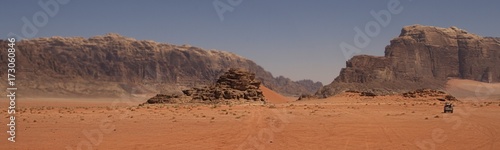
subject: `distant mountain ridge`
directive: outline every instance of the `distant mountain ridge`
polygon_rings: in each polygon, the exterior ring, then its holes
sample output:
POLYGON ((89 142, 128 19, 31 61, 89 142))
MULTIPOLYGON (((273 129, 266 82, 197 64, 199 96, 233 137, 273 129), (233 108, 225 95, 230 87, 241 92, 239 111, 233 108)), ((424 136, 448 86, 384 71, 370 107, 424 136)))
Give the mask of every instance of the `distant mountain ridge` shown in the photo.
POLYGON ((484 82, 500 82, 500 38, 486 37, 482 37, 468 32, 457 27, 443 28, 430 26, 412 25, 403 28, 399 37, 393 39, 385 49, 385 56, 373 56, 363 55, 355 56, 346 62, 346 67, 341 70, 339 76, 335 78, 333 82, 321 88, 316 94, 318 96, 327 97, 348 90, 364 91, 382 94, 400 93, 421 88, 444 89, 446 82, 449 78, 455 78, 466 79, 484 82))
MULTIPOLYGON (((313 93, 321 87, 321 83, 308 80, 295 82, 283 77, 273 77, 271 73, 265 70, 254 62, 250 60, 229 52, 213 50, 205 50, 197 47, 186 45, 179 46, 151 41, 137 40, 112 33, 102 36, 97 36, 89 38, 76 37, 66 38, 60 37, 40 38, 18 41, 16 47, 17 81, 20 92, 27 96, 94 96, 98 97, 105 96, 119 96, 125 94, 162 93, 177 92, 184 88, 213 84, 219 75, 231 68, 240 67, 255 73, 258 80, 262 80, 262 84, 285 95, 297 95, 305 93, 313 93)), ((6 63, 7 51, 0 51, 0 62, 6 63)), ((1 45, 7 45, 7 41, 0 40, 1 45)), ((6 76, 6 72, 0 72, 1 76, 6 76)), ((6 66, 2 66, 2 70, 6 70, 6 66)), ((0 84, 6 86, 6 82, 0 84)))

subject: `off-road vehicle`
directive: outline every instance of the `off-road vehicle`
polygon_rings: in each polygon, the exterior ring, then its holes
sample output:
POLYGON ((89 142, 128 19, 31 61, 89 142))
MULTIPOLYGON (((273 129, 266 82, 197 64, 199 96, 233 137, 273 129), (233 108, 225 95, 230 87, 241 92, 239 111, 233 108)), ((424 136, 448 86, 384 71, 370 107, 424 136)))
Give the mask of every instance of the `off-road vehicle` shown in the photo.
POLYGON ((445 103, 444 108, 444 113, 453 113, 453 105, 450 103, 445 103))

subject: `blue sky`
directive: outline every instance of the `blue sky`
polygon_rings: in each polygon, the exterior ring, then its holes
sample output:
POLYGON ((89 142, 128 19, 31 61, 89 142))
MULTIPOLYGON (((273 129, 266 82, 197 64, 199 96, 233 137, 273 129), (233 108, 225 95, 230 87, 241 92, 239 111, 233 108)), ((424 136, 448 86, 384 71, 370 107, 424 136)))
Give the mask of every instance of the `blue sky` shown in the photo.
MULTIPOLYGON (((364 1, 360 0, 344 1, 318 0, 311 1, 301 0, 243 0, 237 5, 232 5, 226 0, 218 0, 230 7, 233 11, 223 12, 224 20, 220 19, 213 4, 215 0, 171 0, 167 1, 149 0, 140 1, 124 0, 113 0, 105 1, 91 0, 81 1, 73 0, 65 4, 59 4, 59 11, 52 16, 47 15, 46 23, 43 17, 38 17, 38 32, 32 37, 63 36, 77 36, 88 37, 105 34, 111 32, 142 40, 153 40, 159 42, 174 44, 188 44, 202 48, 229 51, 253 60, 275 76, 282 75, 294 80, 307 79, 329 83, 337 76, 341 68, 345 66, 346 58, 339 45, 343 42, 354 45, 355 27, 363 29, 368 22, 377 20, 370 14, 372 10, 376 12, 387 10, 390 0, 364 1)), ((399 0, 402 11, 397 14, 391 14, 391 20, 386 27, 381 26, 379 34, 373 37, 368 45, 360 50, 360 54, 383 55, 384 48, 392 38, 398 36, 402 26, 417 24, 445 27, 455 26, 483 36, 493 36, 500 37, 500 1, 486 1, 444 0, 439 1, 421 0, 399 0)), ((3 2, 0 8, 0 38, 6 38, 10 32, 22 36, 23 16, 33 23, 33 16, 43 16, 37 12, 48 13, 38 4, 57 0, 31 0, 25 1, 9 0, 3 2)))

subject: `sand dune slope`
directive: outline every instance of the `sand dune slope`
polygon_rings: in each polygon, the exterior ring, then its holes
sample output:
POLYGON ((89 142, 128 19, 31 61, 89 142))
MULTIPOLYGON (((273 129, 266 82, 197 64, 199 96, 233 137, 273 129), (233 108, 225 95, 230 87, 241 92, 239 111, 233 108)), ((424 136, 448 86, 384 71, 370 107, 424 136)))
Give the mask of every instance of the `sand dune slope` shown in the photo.
POLYGON ((469 100, 500 100, 500 83, 487 83, 469 80, 457 79, 452 79, 447 82, 446 91, 458 98, 460 99, 469 100))
POLYGON ((280 103, 284 103, 289 102, 288 98, 287 98, 280 94, 264 86, 260 86, 260 88, 262 91, 268 102, 275 104, 280 103))

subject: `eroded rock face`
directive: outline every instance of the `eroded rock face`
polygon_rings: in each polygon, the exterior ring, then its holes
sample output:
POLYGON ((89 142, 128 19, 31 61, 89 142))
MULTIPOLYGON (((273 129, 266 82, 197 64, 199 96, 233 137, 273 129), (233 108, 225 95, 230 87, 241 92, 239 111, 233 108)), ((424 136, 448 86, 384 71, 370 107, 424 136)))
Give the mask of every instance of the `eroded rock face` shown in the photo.
MULTIPOLYGON (((39 38, 20 41, 16 42, 16 73, 17 85, 25 97, 34 96, 54 96, 117 97, 131 94, 158 93, 158 91, 178 91, 182 88, 207 85, 219 77, 227 68, 236 67, 244 68, 255 73, 255 77, 268 87, 283 94, 294 95, 305 93, 315 93, 322 85, 318 85, 311 82, 294 82, 287 78, 275 78, 267 71, 252 61, 232 53, 214 50, 206 50, 188 45, 175 45, 143 40, 137 40, 116 34, 101 35, 89 38, 75 37, 68 38, 64 37, 39 38)), ((7 64, 7 51, 3 49, 0 53, 0 63, 7 64)), ((7 45, 7 41, 0 40, 0 45, 7 45)), ((5 70, 7 66, 0 66, 0 69, 5 70)), ((4 70, 0 75, 7 76, 4 70)), ((5 85, 5 82, 0 82, 0 85, 5 85)))
POLYGON ((485 82, 500 82, 500 42, 499 38, 482 37, 454 27, 446 28, 442 28, 429 26, 414 25, 404 27, 401 32, 400 36, 392 40, 385 50, 385 57, 363 55, 355 56, 346 62, 346 67, 342 69, 339 76, 330 84, 323 87, 315 94, 325 97, 333 95, 348 90, 354 90, 371 92, 382 95, 400 93, 423 88, 438 89, 443 89, 448 78, 456 78, 467 79, 485 82))
POLYGON ((259 88, 261 84, 261 82, 255 79, 255 74, 240 68, 230 68, 227 72, 220 76, 215 85, 211 86, 207 86, 200 88, 193 88, 182 91, 183 95, 171 94, 172 95, 159 94, 154 97, 150 98, 146 103, 152 104, 163 103, 179 103, 202 102, 216 102, 222 100, 238 100, 261 101, 265 101, 265 98, 262 92, 259 88))

